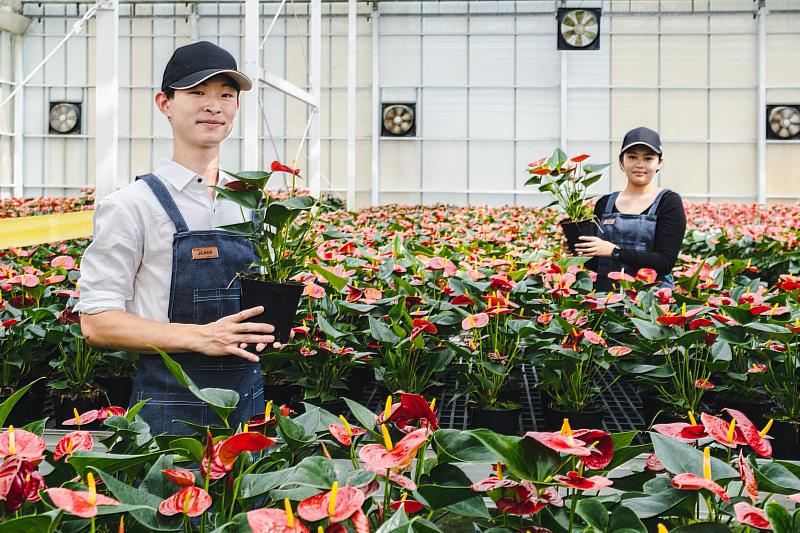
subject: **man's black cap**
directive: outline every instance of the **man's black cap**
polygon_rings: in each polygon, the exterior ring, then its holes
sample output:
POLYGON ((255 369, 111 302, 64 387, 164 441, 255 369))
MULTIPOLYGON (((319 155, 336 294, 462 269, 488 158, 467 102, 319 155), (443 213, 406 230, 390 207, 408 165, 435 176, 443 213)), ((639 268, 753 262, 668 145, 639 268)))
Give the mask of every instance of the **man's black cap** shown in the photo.
POLYGON ((637 145, 643 145, 650 148, 660 155, 663 153, 662 146, 659 134, 655 131, 645 127, 638 127, 631 130, 624 137, 620 154, 637 145))
POLYGON ((187 89, 193 87, 218 74, 225 74, 235 81, 241 91, 248 91, 253 87, 250 79, 238 70, 236 61, 230 53, 215 44, 205 41, 199 41, 176 49, 166 66, 162 79, 161 90, 165 92, 168 88, 177 89, 187 89))

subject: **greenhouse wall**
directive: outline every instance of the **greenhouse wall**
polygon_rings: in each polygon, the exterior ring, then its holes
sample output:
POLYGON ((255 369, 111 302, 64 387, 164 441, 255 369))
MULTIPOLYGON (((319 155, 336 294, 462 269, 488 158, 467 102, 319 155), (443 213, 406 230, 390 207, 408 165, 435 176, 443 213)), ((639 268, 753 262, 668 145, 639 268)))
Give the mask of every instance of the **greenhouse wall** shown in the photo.
MULTIPOLYGON (((372 196, 373 54, 377 53, 380 102, 415 102, 417 113, 416 137, 379 139, 380 203, 541 204, 541 197, 524 187, 526 164, 560 145, 572 153, 589 152, 597 162, 614 161, 623 134, 632 127, 646 125, 661 131, 666 151, 660 185, 680 191, 688 200, 755 201, 757 193, 757 141, 766 128, 757 121, 758 43, 754 2, 747 0, 582 1, 582 7, 602 7, 600 50, 557 52, 553 1, 395 2, 358 5, 356 132, 357 206, 369 204, 372 196), (372 32, 377 20, 378 51, 372 49, 372 32)), ((0 109, 0 196, 14 195, 15 153, 19 154, 16 195, 69 195, 95 183, 94 162, 94 20, 86 29, 71 39, 24 88, 22 132, 14 132, 13 104, 0 109), (48 108, 55 101, 82 103, 81 131, 67 135, 49 133, 48 108)), ((128 182, 171 153, 169 125, 152 104, 164 66, 174 48, 199 38, 217 42, 243 61, 244 4, 230 3, 120 3, 120 52, 119 182, 128 182)), ((322 38, 321 149, 322 189, 343 194, 346 188, 347 90, 347 4, 324 2, 322 38)), ((0 37, 0 97, 12 90, 16 76, 27 74, 52 50, 91 4, 58 2, 24 3, 21 11, 33 21, 20 41, 22 68, 15 72, 15 39, 5 32, 0 37)), ((800 12, 797 2, 769 0, 766 27, 766 103, 800 103, 800 64, 796 43, 800 12)), ((288 3, 263 50, 262 63, 269 71, 306 88, 308 46, 307 3, 288 3)), ((260 124, 261 161, 291 160, 301 144, 309 107, 264 85, 259 91, 266 119, 260 124)), ((767 192, 770 202, 800 198, 800 141, 768 141, 766 148, 767 192)), ((222 168, 240 170, 242 143, 239 123, 223 146, 222 168)), ((594 189, 603 192, 622 186, 623 175, 614 165, 594 189)), ((279 4, 261 3, 263 36, 279 4)), ((307 169, 305 149, 298 165, 307 169)), ((261 109, 241 109, 261 115, 261 109)))

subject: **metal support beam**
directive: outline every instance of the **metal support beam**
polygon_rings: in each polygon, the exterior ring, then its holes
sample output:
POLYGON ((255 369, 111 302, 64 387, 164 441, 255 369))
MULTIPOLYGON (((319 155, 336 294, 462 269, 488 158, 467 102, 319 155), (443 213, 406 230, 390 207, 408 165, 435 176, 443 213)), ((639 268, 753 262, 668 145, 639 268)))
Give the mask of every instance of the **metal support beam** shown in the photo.
POLYGON ((309 30, 310 41, 309 52, 309 78, 312 99, 316 102, 316 107, 310 108, 308 112, 312 113, 309 131, 308 156, 309 168, 308 179, 309 187, 313 195, 317 196, 320 192, 321 174, 320 162, 321 151, 320 138, 321 132, 319 106, 321 91, 321 0, 310 0, 309 30))
POLYGON ((245 59, 244 72, 254 83, 252 91, 242 93, 241 99, 242 103, 241 113, 243 141, 241 145, 241 159, 244 170, 254 170, 260 168, 261 162, 258 138, 259 121, 260 117, 258 93, 260 85, 257 81, 260 76, 260 50, 259 46, 260 28, 259 0, 245 0, 245 24, 244 55, 245 59))
POLYGON ((757 46, 758 60, 757 83, 757 114, 756 131, 757 153, 757 203, 766 204, 767 183, 766 166, 766 135, 765 130, 766 116, 766 25, 767 9, 763 0, 759 4, 757 13, 758 23, 758 33, 757 46))
MULTIPOLYGON (((24 197, 24 87, 21 87, 14 98, 14 104, 13 113, 14 117, 13 158, 13 176, 14 196, 19 197, 24 197)), ((23 67, 23 35, 13 35, 15 75, 15 84, 21 84, 24 78, 23 67)))
POLYGON ((112 192, 123 184, 118 183, 118 141, 119 89, 118 60, 119 26, 119 5, 117 0, 108 0, 97 7, 95 76, 96 81, 95 102, 95 162, 96 198, 99 200, 112 192))
POLYGON ((379 13, 379 2, 375 0, 372 4, 372 16, 371 20, 372 28, 372 116, 371 184, 371 205, 376 206, 380 204, 380 128, 379 124, 381 120, 380 82, 379 13))
POLYGON ((346 168, 347 198, 347 207, 351 210, 355 210, 356 198, 356 96, 356 80, 357 38, 357 0, 348 0, 348 76, 347 99, 347 163, 346 168))
POLYGON ((567 143, 567 113, 568 97, 567 93, 568 83, 567 52, 563 51, 558 51, 560 63, 560 122, 560 148, 566 152, 568 150, 567 143))
POLYGON ((319 95, 315 96, 311 93, 276 75, 263 71, 260 80, 264 83, 313 107, 319 107, 319 95))

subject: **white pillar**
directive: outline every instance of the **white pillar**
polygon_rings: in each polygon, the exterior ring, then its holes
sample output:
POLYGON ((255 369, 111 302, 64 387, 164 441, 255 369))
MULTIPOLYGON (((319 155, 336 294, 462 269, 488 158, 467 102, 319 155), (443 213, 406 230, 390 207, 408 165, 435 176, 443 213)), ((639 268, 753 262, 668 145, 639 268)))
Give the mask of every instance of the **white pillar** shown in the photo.
POLYGON ((568 148, 567 145, 568 141, 567 128, 567 107, 568 103, 567 84, 568 77, 567 60, 567 53, 562 50, 558 52, 560 57, 560 148, 567 153, 568 148))
POLYGON ((23 46, 23 39, 22 35, 14 35, 13 40, 14 48, 15 84, 20 87, 14 98, 14 105, 13 112, 14 116, 13 159, 13 182, 14 190, 13 195, 17 197, 23 197, 24 193, 24 113, 24 88, 20 85, 24 79, 22 50, 23 46))
POLYGON ((257 170, 261 167, 260 151, 260 144, 258 140, 258 132, 260 115, 259 108, 258 93, 261 79, 259 42, 260 30, 259 0, 245 0, 245 39, 244 46, 245 56, 244 73, 253 81, 253 87, 251 91, 241 93, 241 103, 240 119, 242 123, 243 137, 241 159, 243 170, 257 170))
POLYGON ((119 101, 118 67, 119 13, 118 0, 108 0, 98 7, 97 13, 95 49, 96 53, 95 70, 96 87, 95 96, 95 154, 96 198, 101 199, 124 184, 118 183, 118 123, 119 101))
POLYGON ((758 64, 757 87, 757 118, 756 129, 757 151, 757 203, 766 204, 767 181, 766 170, 766 133, 765 129, 766 119, 766 63, 767 59, 766 52, 766 25, 767 9, 762 2, 757 12, 758 22, 758 64))
POLYGON ((356 201, 356 86, 357 30, 357 7, 356 0, 348 0, 348 73, 347 106, 348 111, 347 120, 347 165, 346 169, 347 175, 347 205, 348 209, 354 210, 356 201))
POLYGON ((380 86, 380 68, 379 29, 379 2, 373 2, 372 7, 372 121, 372 140, 371 175, 372 179, 371 192, 371 205, 376 206, 380 204, 380 123, 381 119, 380 86))
POLYGON ((319 108, 321 93, 321 0, 311 0, 309 5, 310 9, 309 18, 310 49, 309 54, 309 77, 311 94, 317 103, 317 107, 310 107, 309 112, 313 113, 309 129, 308 150, 309 171, 308 173, 309 187, 313 195, 318 195, 320 191, 321 178, 320 165, 320 136, 321 132, 319 108))

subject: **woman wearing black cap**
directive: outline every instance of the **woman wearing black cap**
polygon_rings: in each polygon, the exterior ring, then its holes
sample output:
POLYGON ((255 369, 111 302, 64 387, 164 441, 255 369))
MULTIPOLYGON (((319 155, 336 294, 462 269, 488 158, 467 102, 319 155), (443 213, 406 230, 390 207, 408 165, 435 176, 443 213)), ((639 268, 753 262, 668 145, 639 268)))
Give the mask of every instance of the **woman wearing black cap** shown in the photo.
POLYGON ((581 236, 582 242, 576 245, 577 254, 594 257, 586 267, 598 273, 595 286, 598 291, 607 291, 613 289, 613 281, 608 276, 609 272, 622 271, 634 276, 640 268, 650 268, 656 271, 662 287, 675 287, 671 273, 678 256, 686 228, 686 216, 680 195, 668 189, 661 189, 654 180, 663 163, 661 140, 658 133, 645 127, 639 127, 630 131, 625 135, 619 157, 619 163, 627 178, 627 187, 622 191, 603 196, 597 201, 594 212, 599 222, 598 237, 581 236))

